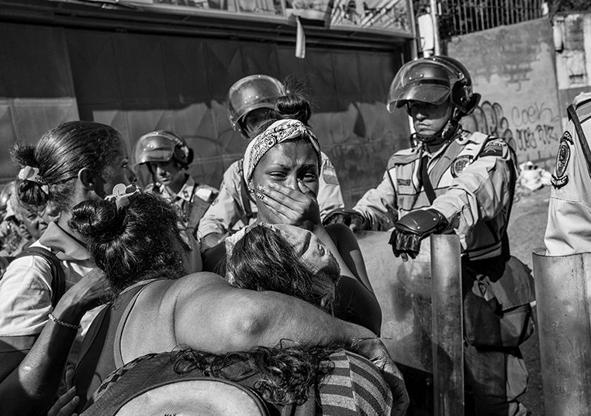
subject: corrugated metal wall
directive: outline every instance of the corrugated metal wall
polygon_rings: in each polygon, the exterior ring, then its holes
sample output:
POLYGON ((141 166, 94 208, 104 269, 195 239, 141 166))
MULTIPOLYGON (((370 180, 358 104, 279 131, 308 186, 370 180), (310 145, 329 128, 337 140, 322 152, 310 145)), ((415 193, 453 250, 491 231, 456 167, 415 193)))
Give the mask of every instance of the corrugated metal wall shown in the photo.
MULTIPOLYGON (((47 128, 66 120, 80 118, 108 123, 120 130, 128 140, 130 152, 139 135, 156 128, 170 129, 186 137, 196 154, 193 171, 199 180, 217 186, 226 167, 240 156, 246 144, 232 129, 227 118, 226 95, 229 86, 240 77, 254 73, 265 73, 282 79, 289 75, 303 82, 314 106, 312 125, 317 132, 324 150, 336 165, 347 202, 352 203, 368 188, 376 185, 384 171, 388 157, 396 149, 408 145, 408 123, 404 113, 393 115, 386 112, 384 103, 389 84, 407 52, 393 44, 392 52, 354 49, 333 48, 329 45, 308 47, 306 60, 295 59, 293 45, 275 43, 268 39, 261 42, 160 34, 134 33, 2 23, 0 79, 0 130, 5 148, 18 139, 34 143, 47 128), (24 110, 15 110, 15 102, 28 97, 43 103, 44 115, 35 112, 33 102, 24 110)), ((3 152, 0 173, 3 181, 9 180, 15 171, 3 152)))

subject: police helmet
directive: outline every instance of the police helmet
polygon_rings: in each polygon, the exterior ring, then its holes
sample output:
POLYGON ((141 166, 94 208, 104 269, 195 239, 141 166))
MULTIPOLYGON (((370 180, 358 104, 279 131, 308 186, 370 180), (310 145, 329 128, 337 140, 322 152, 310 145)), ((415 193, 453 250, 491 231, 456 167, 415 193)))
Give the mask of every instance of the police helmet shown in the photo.
POLYGON ((390 86, 387 105, 388 111, 392 112, 395 107, 401 107, 409 100, 425 102, 433 104, 441 104, 449 98, 453 106, 458 109, 461 115, 466 115, 472 112, 480 100, 480 94, 473 93, 471 77, 465 66, 455 59, 445 56, 431 56, 433 57, 422 58, 406 63, 401 67, 390 86))
POLYGON ((186 168, 193 160, 193 150, 188 147, 184 139, 168 131, 162 130, 156 130, 148 133, 140 137, 135 147, 135 160, 136 164, 142 164, 150 162, 167 162, 173 159, 186 168))
POLYGON ((279 97, 284 96, 286 92, 281 82, 274 78, 266 75, 257 74, 248 76, 241 79, 231 86, 228 93, 230 120, 234 129, 240 131, 242 122, 245 116, 250 112, 260 108, 275 109, 274 100, 279 97))

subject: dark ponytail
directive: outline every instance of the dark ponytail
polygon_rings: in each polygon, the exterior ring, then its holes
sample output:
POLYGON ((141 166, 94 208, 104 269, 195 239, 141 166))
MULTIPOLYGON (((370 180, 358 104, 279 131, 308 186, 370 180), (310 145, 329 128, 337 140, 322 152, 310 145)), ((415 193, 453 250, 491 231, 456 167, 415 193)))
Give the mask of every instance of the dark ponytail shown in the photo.
POLYGON ((171 238, 178 231, 176 211, 173 206, 157 195, 149 194, 139 194, 130 197, 129 205, 118 209, 113 201, 101 200, 83 201, 74 207, 68 225, 85 239, 94 260, 98 267, 104 271, 113 288, 117 293, 135 282, 156 277, 179 278, 183 273, 182 254, 173 249, 171 238))
POLYGON ((21 179, 17 181, 16 191, 19 199, 23 202, 32 206, 40 207, 51 201, 61 211, 68 210, 74 186, 70 182, 75 179, 82 168, 87 168, 94 174, 102 174, 105 168, 111 164, 120 150, 121 142, 121 136, 116 130, 109 126, 95 122, 79 121, 73 121, 64 123, 44 134, 36 146, 24 145, 16 145, 12 151, 13 159, 22 167, 28 166, 38 169, 37 180, 21 179))
MULTIPOLYGON (((17 178, 15 181, 15 189, 16 195, 19 201, 29 206, 36 207, 44 206, 48 202, 49 196, 47 189, 43 190, 44 180, 40 182, 17 178)), ((39 168, 35 155, 35 147, 28 145, 17 145, 13 150, 12 155, 13 159, 17 162, 20 167, 29 166, 35 168, 39 168)))

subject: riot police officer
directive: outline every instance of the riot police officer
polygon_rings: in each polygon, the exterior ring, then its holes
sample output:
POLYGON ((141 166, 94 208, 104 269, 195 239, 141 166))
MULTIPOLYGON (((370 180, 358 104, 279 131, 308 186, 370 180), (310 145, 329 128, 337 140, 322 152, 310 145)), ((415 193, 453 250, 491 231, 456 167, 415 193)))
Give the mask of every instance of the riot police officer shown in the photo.
POLYGON ((188 168, 193 160, 193 150, 187 146, 186 141, 181 137, 165 130, 158 130, 147 133, 140 137, 135 147, 135 160, 137 164, 145 164, 150 172, 152 182, 146 187, 145 191, 159 194, 176 206, 184 229, 188 230, 192 236, 196 237, 197 227, 203 215, 217 195, 218 191, 211 186, 197 183, 189 173, 188 168))
POLYGON ((564 256, 579 253, 591 252, 591 195, 591 93, 582 93, 577 96, 567 110, 569 119, 567 127, 560 140, 555 167, 552 177, 552 187, 549 205, 548 220, 545 236, 545 244, 549 256, 564 256))
MULTIPOLYGON (((297 119, 307 124, 311 114, 310 104, 300 95, 287 92, 283 84, 273 77, 258 74, 242 78, 230 87, 228 95, 230 120, 234 129, 239 132, 247 140, 254 138, 254 133, 261 124, 270 119, 289 118, 297 119)), ((218 198, 204 216, 199 226, 198 236, 201 240, 202 248, 214 247, 227 234, 237 230, 253 221, 256 216, 256 206, 243 182, 240 160, 233 163, 224 174, 218 198)), ((321 217, 338 208, 345 207, 335 168, 326 155, 322 153, 321 169, 317 199, 321 217)))
MULTIPOLYGON (((392 230, 390 241, 394 255, 413 258, 419 253, 421 240, 436 232, 455 232, 460 238, 463 253, 462 264, 464 307, 466 380, 474 395, 477 415, 520 415, 528 412, 516 399, 525 391, 527 374, 517 346, 523 339, 502 339, 498 336, 488 337, 492 333, 500 333, 500 308, 509 305, 500 305, 493 289, 505 271, 505 265, 510 256, 506 230, 514 192, 516 174, 514 153, 505 140, 477 132, 471 133, 462 129, 459 120, 474 110, 481 96, 473 92, 471 78, 465 67, 455 59, 441 56, 412 60, 401 67, 391 85, 387 104, 389 112, 398 107, 405 107, 413 121, 415 132, 411 137, 414 147, 396 152, 391 158, 381 184, 366 193, 352 210, 339 210, 328 216, 325 223, 342 222, 357 230, 392 230)), ((518 299, 519 306, 528 310, 530 299, 518 299)))

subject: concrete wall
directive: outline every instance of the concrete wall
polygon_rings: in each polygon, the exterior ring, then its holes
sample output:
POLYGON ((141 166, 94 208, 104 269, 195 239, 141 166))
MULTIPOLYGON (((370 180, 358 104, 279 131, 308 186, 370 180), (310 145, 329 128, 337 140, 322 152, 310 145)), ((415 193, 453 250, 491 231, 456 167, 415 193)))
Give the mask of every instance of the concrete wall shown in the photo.
POLYGON ((566 123, 566 108, 579 93, 591 91, 591 13, 573 13, 568 15, 556 16, 553 21, 553 26, 556 54, 556 64, 559 99, 561 104, 563 127, 566 123))
POLYGON ((562 130, 560 110, 554 61, 555 57, 552 28, 548 19, 539 19, 509 26, 504 26, 455 38, 448 44, 448 54, 464 63, 472 75, 474 90, 482 95, 481 103, 475 112, 462 123, 470 130, 476 129, 513 140, 520 163, 530 160, 547 167, 553 164, 562 130))

